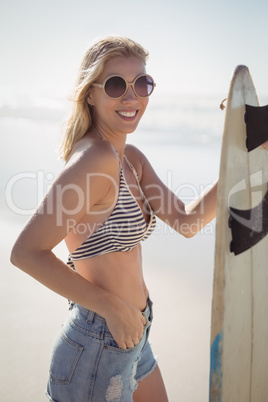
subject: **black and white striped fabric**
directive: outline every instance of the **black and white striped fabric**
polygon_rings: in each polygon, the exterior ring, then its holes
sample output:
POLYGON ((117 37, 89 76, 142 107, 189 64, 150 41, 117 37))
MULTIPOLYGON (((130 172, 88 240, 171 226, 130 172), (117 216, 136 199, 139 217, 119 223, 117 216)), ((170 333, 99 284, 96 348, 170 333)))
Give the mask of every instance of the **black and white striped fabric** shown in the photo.
MULTIPOLYGON (((132 194, 126 182, 123 171, 121 167, 119 190, 117 202, 111 214, 102 226, 87 238, 84 243, 75 250, 69 257, 68 265, 74 268, 73 262, 108 253, 121 251, 126 252, 131 250, 143 240, 146 240, 153 231, 156 225, 156 219, 148 201, 146 199, 140 187, 140 191, 143 199, 144 205, 148 206, 148 212, 151 218, 147 226, 141 208, 132 194)), ((137 179, 137 173, 133 171, 137 179)), ((129 166, 134 169, 132 165, 129 166)))

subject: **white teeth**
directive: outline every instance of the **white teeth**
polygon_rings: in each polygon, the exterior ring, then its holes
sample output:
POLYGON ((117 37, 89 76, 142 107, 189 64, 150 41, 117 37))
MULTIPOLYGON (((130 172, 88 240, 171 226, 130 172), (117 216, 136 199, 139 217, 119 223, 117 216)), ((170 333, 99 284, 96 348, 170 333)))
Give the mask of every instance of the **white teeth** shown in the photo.
POLYGON ((119 113, 119 114, 125 117, 134 117, 136 113, 136 111, 132 112, 121 111, 117 113, 119 113))

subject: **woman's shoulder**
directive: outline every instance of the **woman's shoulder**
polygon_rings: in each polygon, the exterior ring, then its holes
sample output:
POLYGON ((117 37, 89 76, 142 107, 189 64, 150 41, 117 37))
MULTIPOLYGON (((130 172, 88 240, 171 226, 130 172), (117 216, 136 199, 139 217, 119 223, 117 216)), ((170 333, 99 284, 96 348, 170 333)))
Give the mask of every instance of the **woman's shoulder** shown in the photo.
POLYGON ((88 172, 92 171, 106 173, 110 173, 114 170, 118 171, 118 166, 119 166, 117 154, 111 144, 106 141, 102 141, 98 139, 92 138, 88 138, 86 139, 82 138, 74 147, 65 165, 67 169, 83 171, 84 170, 88 172))
POLYGON ((135 146, 131 144, 127 144, 125 148, 125 155, 129 161, 134 167, 137 172, 139 177, 141 177, 144 166, 147 160, 143 152, 135 146))
POLYGON ((128 159, 134 161, 134 162, 142 164, 146 158, 143 152, 135 146, 131 144, 127 144, 125 148, 125 154, 128 159))

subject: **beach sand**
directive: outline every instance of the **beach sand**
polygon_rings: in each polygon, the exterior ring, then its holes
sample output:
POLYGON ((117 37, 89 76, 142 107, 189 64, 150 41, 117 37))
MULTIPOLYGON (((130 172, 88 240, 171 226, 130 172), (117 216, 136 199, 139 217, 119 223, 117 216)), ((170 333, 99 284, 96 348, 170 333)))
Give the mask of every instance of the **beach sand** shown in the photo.
MULTIPOLYGON (((154 321, 151 332, 151 340, 153 351, 158 357, 160 366, 171 402, 204 402, 208 400, 211 291, 212 286, 213 264, 214 234, 201 234, 189 240, 162 228, 143 245, 144 257, 144 274, 154 305, 154 321)), ((65 319, 68 309, 67 301, 44 287, 24 273, 11 265, 8 259, 9 251, 21 228, 19 224, 15 224, 7 221, 3 226, 4 230, 2 234, 1 295, 2 314, 1 321, 1 400, 5 402, 38 402, 46 401, 45 393, 51 347, 57 331, 65 319)), ((67 251, 62 243, 55 251, 61 258, 66 259, 67 251)))

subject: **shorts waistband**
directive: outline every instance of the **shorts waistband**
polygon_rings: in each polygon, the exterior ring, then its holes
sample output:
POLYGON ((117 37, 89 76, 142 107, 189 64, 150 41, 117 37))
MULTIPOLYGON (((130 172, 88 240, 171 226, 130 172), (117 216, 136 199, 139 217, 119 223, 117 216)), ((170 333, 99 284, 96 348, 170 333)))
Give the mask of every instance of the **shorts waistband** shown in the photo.
MULTIPOLYGON (((104 317, 103 317, 97 313, 82 306, 76 303, 69 301, 69 310, 71 310, 76 307, 77 308, 84 314, 88 316, 87 317, 86 321, 89 323, 93 323, 94 319, 97 319, 104 322, 106 321, 104 317)), ((147 303, 145 308, 142 312, 142 314, 146 319, 151 321, 152 317, 152 309, 153 303, 148 295, 147 303)))

